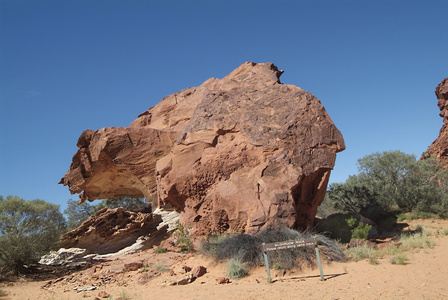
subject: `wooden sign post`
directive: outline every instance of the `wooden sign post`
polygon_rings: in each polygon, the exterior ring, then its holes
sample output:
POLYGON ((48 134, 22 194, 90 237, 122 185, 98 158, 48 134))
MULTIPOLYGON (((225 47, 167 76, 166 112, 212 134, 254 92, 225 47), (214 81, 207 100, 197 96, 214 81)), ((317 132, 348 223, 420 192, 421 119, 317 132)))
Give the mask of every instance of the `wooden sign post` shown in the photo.
POLYGON ((317 244, 317 240, 314 238, 307 238, 309 239, 297 240, 287 241, 267 244, 263 243, 262 245, 262 249, 266 267, 268 279, 269 282, 272 282, 271 278, 270 273, 269 263, 267 253, 269 251, 273 251, 280 250, 297 248, 302 247, 314 246, 316 252, 316 256, 320 273, 321 281, 325 281, 323 274, 322 266, 319 251, 317 244))

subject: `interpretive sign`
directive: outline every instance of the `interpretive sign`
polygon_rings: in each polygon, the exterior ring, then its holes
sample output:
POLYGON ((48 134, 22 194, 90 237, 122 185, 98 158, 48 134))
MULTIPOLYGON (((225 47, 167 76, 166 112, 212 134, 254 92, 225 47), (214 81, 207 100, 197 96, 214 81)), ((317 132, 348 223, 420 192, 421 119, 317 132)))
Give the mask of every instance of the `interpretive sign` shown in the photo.
POLYGON ((296 240, 279 242, 275 243, 270 243, 266 244, 264 243, 261 245, 265 262, 267 272, 268 280, 269 282, 273 281, 271 279, 269 265, 269 261, 267 256, 267 252, 280 250, 291 249, 302 247, 307 247, 311 246, 315 247, 316 255, 317 260, 319 268, 321 280, 323 281, 325 280, 323 274, 319 251, 317 241, 315 238, 307 238, 309 239, 296 240))
POLYGON ((279 250, 288 249, 311 246, 316 246, 317 244, 317 240, 313 238, 308 238, 310 239, 297 240, 280 242, 276 243, 262 244, 262 248, 264 252, 279 250))

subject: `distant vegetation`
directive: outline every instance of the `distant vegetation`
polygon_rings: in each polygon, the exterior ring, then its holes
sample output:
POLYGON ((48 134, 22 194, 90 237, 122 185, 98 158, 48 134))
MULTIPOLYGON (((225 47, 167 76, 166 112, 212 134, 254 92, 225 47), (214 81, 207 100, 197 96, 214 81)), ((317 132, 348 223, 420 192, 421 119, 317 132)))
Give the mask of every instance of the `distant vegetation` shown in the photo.
POLYGON ((362 213, 375 208, 382 211, 396 214, 411 213, 415 215, 435 215, 441 217, 448 217, 448 170, 443 168, 440 163, 430 156, 423 160, 417 161, 415 156, 398 151, 387 151, 380 153, 373 153, 358 160, 358 166, 359 174, 350 176, 344 183, 334 183, 329 186, 325 200, 319 211, 320 215, 325 216, 335 212, 352 213, 362 213))

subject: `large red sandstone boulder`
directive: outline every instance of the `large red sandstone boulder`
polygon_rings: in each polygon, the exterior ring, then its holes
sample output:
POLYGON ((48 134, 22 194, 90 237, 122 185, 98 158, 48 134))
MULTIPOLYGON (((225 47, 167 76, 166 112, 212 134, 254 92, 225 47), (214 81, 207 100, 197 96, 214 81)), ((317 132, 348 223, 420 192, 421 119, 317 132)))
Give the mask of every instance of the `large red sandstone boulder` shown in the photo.
POLYGON ((438 106, 440 110, 440 115, 443 119, 443 125, 440 131, 437 139, 433 142, 425 153, 424 153, 422 158, 426 157, 431 156, 437 159, 444 167, 448 167, 448 76, 436 87, 435 93, 437 97, 438 101, 438 106))
POLYGON ((180 221, 186 226, 192 226, 191 235, 225 232, 253 232, 272 226, 283 226, 305 228, 312 225, 318 206, 322 203, 330 174, 335 162, 336 153, 345 149, 343 138, 318 99, 298 87, 279 83, 281 72, 271 63, 245 63, 222 79, 209 79, 200 86, 186 89, 165 98, 158 104, 142 114, 127 128, 106 128, 95 131, 87 130, 80 137, 78 143, 79 148, 67 173, 60 182, 69 186, 71 193, 80 193, 81 201, 126 196, 153 198, 153 208, 172 209, 180 211, 180 221))

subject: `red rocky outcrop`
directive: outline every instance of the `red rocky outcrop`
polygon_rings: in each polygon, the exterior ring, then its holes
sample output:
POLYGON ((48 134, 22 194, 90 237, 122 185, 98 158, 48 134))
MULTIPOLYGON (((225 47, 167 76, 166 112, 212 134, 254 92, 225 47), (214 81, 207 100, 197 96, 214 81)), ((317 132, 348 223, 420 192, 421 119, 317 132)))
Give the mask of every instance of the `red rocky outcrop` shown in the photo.
POLYGON ((440 115, 443 119, 443 125, 439 133, 438 137, 430 146, 427 151, 423 154, 423 158, 431 156, 437 159, 444 167, 448 167, 448 76, 436 87, 435 93, 437 97, 438 101, 438 106, 440 110, 440 115))
POLYGON ((345 149, 343 138, 318 99, 297 86, 281 84, 279 78, 282 73, 271 63, 245 63, 222 79, 209 79, 200 86, 186 89, 165 98, 158 104, 142 114, 128 128, 105 128, 95 131, 87 130, 80 137, 78 143, 79 148, 66 175, 62 178, 61 183, 69 186, 71 193, 81 193, 81 201, 126 196, 153 198, 153 208, 175 209, 180 213, 180 222, 192 227, 191 234, 196 235, 221 232, 255 232, 266 227, 283 225, 304 228, 312 225, 317 209, 323 200, 330 173, 334 165, 336 153, 345 149))
POLYGON ((166 238, 166 227, 158 229, 157 228, 161 221, 161 216, 148 213, 140 213, 125 211, 121 208, 117 208, 113 209, 103 208, 84 221, 78 228, 65 234, 61 239, 58 245, 59 248, 79 248, 86 249, 87 253, 106 254, 114 253, 119 251, 134 244, 139 237, 145 236, 144 245, 140 246, 139 250, 151 247, 155 244, 166 238))

